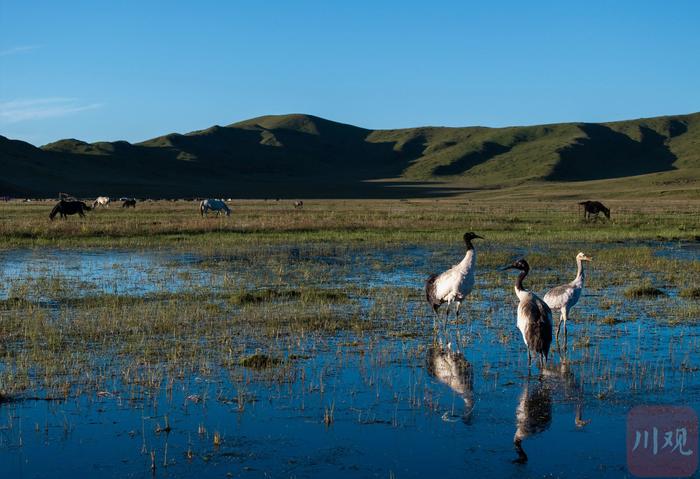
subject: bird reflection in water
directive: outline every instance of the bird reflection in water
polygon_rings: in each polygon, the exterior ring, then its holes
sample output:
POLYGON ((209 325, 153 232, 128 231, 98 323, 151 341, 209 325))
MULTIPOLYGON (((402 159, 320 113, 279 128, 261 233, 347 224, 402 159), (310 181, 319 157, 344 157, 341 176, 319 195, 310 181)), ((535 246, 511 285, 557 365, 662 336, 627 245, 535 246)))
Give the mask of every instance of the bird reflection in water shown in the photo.
POLYGON ((473 390, 473 366, 467 361, 462 353, 451 349, 451 345, 448 343, 447 348, 438 343, 428 349, 427 360, 427 370, 430 376, 434 377, 440 382, 446 385, 464 401, 464 410, 462 416, 463 422, 468 422, 471 416, 474 407, 473 390))
POLYGON ((576 412, 574 421, 577 428, 584 428, 590 421, 582 418, 584 396, 583 385, 577 379, 570 365, 569 361, 564 360, 557 364, 548 365, 542 372, 542 376, 561 394, 563 400, 575 403, 576 407, 576 412))
POLYGON ((516 410, 516 430, 513 441, 518 457, 513 462, 523 464, 528 461, 528 457, 523 448, 522 444, 523 440, 547 430, 552 423, 553 392, 564 401, 573 401, 577 407, 574 422, 577 428, 584 428, 590 421, 582 418, 583 402, 583 390, 570 367, 568 362, 564 361, 556 365, 550 364, 543 368, 542 373, 538 378, 529 377, 525 380, 516 410))
POLYGON ((551 424, 552 418, 552 406, 551 389, 542 379, 528 379, 524 384, 515 413, 516 419, 516 430, 513 441, 518 457, 512 462, 524 464, 528 461, 528 457, 522 446, 522 441, 527 438, 540 433, 548 429, 551 424))

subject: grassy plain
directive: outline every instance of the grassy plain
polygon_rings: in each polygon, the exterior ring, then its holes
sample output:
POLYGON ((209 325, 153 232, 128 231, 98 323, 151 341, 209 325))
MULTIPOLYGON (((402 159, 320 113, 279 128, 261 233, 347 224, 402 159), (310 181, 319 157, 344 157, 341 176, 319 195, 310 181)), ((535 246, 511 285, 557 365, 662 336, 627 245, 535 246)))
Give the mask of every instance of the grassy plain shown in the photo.
POLYGON ((606 201, 612 212, 612 220, 584 221, 576 200, 536 200, 516 197, 512 199, 497 198, 473 199, 466 197, 442 199, 386 200, 307 200, 302 209, 294 209, 291 201, 236 200, 231 205, 233 211, 230 217, 200 217, 195 201, 152 201, 138 203, 136 210, 123 210, 116 204, 90 212, 84 220, 74 215, 66 220, 49 221, 48 217, 53 201, 27 203, 15 201, 0 204, 0 248, 34 247, 165 248, 182 248, 204 252, 220 251, 246 244, 326 242, 383 244, 453 242, 466 230, 474 231, 494 242, 523 244, 559 241, 603 242, 659 240, 696 240, 700 235, 700 200, 623 199, 606 201))

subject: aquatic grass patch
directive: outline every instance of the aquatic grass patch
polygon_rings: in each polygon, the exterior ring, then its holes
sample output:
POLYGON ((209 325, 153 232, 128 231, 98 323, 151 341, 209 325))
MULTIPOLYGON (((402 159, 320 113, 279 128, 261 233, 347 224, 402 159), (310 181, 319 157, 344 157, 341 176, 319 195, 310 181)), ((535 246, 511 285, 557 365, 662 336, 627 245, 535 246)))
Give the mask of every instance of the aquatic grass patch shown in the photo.
POLYGON ((700 287, 688 287, 690 288, 685 288, 680 291, 679 294, 680 297, 690 299, 700 300, 700 287))
POLYGON ((24 297, 18 297, 13 295, 8 298, 4 299, 0 299, 0 310, 13 310, 30 306, 34 305, 35 303, 29 300, 24 297))
POLYGON ((668 295, 664 291, 650 284, 642 284, 629 287, 624 292, 625 297, 632 299, 647 298, 655 298, 664 296, 668 295))
POLYGON ((671 298, 668 300, 669 306, 666 308, 661 310, 659 314, 668 324, 676 326, 677 325, 699 323, 700 321, 700 302, 696 301, 691 298, 684 299, 676 298, 671 298))
POLYGON ((349 301, 349 297, 345 292, 337 290, 310 287, 310 288, 305 287, 298 289, 263 289, 250 291, 245 290, 225 296, 229 304, 238 305, 255 304, 264 302, 277 301, 300 301, 304 303, 325 302, 345 302, 349 301))
POLYGON ((301 288, 249 290, 232 293, 201 288, 178 292, 161 291, 139 296, 100 294, 84 296, 66 296, 50 301, 22 298, 13 298, 0 301, 2 349, 6 362, 0 373, 0 390, 15 394, 23 390, 41 389, 52 395, 76 394, 89 385, 74 373, 81 370, 93 378, 101 377, 105 362, 127 383, 148 387, 158 385, 167 374, 183 376, 195 371, 211 371, 220 365, 237 368, 246 350, 273 340, 280 346, 274 357, 285 357, 307 353, 295 349, 300 339, 310 340, 319 335, 336 335, 343 331, 352 331, 358 334, 376 329, 380 318, 370 316, 370 306, 343 291, 301 288), (65 360, 68 351, 71 359, 65 360))
POLYGON ((623 320, 617 317, 613 316, 605 316, 601 318, 601 323, 612 326, 623 322, 623 320))
POLYGON ((262 353, 256 351, 256 353, 246 356, 240 359, 240 364, 245 367, 255 369, 263 369, 273 367, 278 365, 282 363, 282 359, 262 353))

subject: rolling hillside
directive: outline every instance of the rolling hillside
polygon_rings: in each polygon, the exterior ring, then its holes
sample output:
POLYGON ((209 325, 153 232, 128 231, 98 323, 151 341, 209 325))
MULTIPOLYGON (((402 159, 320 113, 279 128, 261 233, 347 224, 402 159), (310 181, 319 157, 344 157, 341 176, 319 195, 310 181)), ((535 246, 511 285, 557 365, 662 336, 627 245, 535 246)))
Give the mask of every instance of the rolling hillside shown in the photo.
POLYGON ((69 138, 37 148, 27 143, 0 137, 0 195, 23 196, 54 196, 59 190, 85 197, 99 194, 159 197, 207 196, 246 197, 329 197, 426 196, 457 193, 462 191, 577 182, 578 187, 598 181, 639 177, 639 185, 682 183, 684 192, 697 190, 700 183, 700 113, 598 124, 574 123, 502 128, 469 127, 461 128, 429 127, 393 130, 369 130, 302 114, 259 117, 223 127, 217 126, 185 134, 170 134, 133 145, 125 141, 88 143, 69 138))

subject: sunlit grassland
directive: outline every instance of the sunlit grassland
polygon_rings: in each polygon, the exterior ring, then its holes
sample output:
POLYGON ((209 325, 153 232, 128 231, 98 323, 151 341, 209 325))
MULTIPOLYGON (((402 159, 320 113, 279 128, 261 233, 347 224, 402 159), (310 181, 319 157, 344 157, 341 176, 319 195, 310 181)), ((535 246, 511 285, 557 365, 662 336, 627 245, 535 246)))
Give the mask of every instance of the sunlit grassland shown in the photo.
POLYGON ((307 200, 303 209, 294 209, 290 201, 245 200, 231 202, 232 216, 201 218, 198 213, 198 203, 190 201, 160 201, 139 203, 136 209, 121 210, 118 203, 89 213, 84 220, 76 216, 50 222, 47 217, 53 202, 16 202, 0 203, 0 248, 53 246, 64 247, 185 248, 200 251, 222 251, 240 244, 326 242, 383 244, 451 242, 466 230, 475 231, 494 242, 540 243, 550 241, 571 241, 606 242, 640 240, 693 240, 700 236, 700 202, 673 200, 617 200, 608 202, 612 210, 612 220, 584 221, 576 201, 534 201, 520 200, 478 201, 461 198, 422 200, 307 200))

